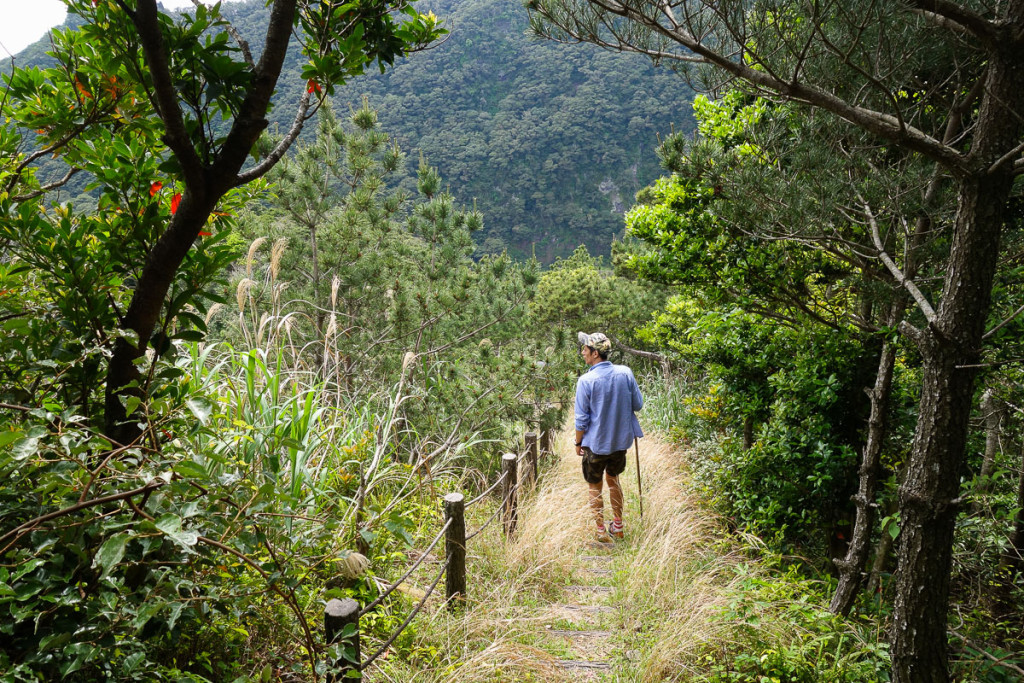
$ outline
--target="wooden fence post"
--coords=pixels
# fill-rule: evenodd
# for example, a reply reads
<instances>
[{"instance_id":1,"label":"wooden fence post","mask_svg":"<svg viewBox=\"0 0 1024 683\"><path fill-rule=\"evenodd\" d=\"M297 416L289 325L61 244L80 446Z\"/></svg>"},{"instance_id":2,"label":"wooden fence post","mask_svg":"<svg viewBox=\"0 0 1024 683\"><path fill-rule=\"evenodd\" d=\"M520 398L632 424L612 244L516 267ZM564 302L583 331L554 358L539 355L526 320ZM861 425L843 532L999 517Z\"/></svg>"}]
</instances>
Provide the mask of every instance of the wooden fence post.
<instances>
[{"instance_id":1,"label":"wooden fence post","mask_svg":"<svg viewBox=\"0 0 1024 683\"><path fill-rule=\"evenodd\" d=\"M513 453L507 453L502 456L502 472L504 477L502 489L503 523L505 536L509 538L514 534L517 522L517 503L518 489L517 456Z\"/></svg>"},{"instance_id":2,"label":"wooden fence post","mask_svg":"<svg viewBox=\"0 0 1024 683\"><path fill-rule=\"evenodd\" d=\"M462 603L466 593L466 568L465 564L466 550L466 537L464 513L464 496L460 493L449 493L444 498L444 511L446 521L452 520L446 532L446 597L450 609L456 609Z\"/></svg>"},{"instance_id":3,"label":"wooden fence post","mask_svg":"<svg viewBox=\"0 0 1024 683\"><path fill-rule=\"evenodd\" d=\"M549 429L546 429L541 432L541 452L545 455L550 456L553 452L553 430Z\"/></svg>"},{"instance_id":4,"label":"wooden fence post","mask_svg":"<svg viewBox=\"0 0 1024 683\"><path fill-rule=\"evenodd\" d=\"M535 485L539 476L539 468L538 447L537 436L536 432L527 432L524 439L528 458L530 465L530 475L531 484Z\"/></svg>"},{"instance_id":5,"label":"wooden fence post","mask_svg":"<svg viewBox=\"0 0 1024 683\"><path fill-rule=\"evenodd\" d=\"M359 615L360 608L358 602L350 598L340 599L332 599L326 604L324 616L325 636L328 646L341 641L347 650L354 650L352 657L353 661L343 657L333 662L328 662L329 670L327 677L328 683L345 680L348 672L359 672L360 650ZM342 635L344 628L351 623L355 626L354 634L344 639Z\"/></svg>"}]
</instances>

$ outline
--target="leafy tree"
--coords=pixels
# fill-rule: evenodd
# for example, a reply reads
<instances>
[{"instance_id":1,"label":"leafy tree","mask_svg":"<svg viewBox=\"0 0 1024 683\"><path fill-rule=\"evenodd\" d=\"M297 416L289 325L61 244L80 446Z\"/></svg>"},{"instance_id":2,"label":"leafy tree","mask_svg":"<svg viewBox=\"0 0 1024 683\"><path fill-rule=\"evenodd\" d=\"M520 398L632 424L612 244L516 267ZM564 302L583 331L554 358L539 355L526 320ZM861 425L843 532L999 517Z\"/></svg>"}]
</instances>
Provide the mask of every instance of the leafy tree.
<instances>
[{"instance_id":1,"label":"leafy tree","mask_svg":"<svg viewBox=\"0 0 1024 683\"><path fill-rule=\"evenodd\" d=\"M531 305L531 315L539 323L553 324L560 329L604 332L615 341L615 350L657 362L668 377L669 360L661 354L635 347L644 345L635 337L634 331L648 321L652 313L663 304L665 295L662 289L639 283L625 273L618 274L604 267L602 257L591 257L585 246L581 245L568 259L557 260L539 281L536 296Z\"/></svg>"},{"instance_id":2,"label":"leafy tree","mask_svg":"<svg viewBox=\"0 0 1024 683\"><path fill-rule=\"evenodd\" d=\"M136 270L118 326L128 334L114 341L106 375L104 431L117 441L128 444L139 432L123 402L126 396L145 399L138 363L154 333L173 321L192 294L177 297L165 311L165 299L192 247L222 197L235 188L262 176L276 163L300 131L314 94L358 74L373 60L390 64L398 54L434 39L438 32L434 18L418 15L405 4L344 8L327 2L300 6L295 1L274 4L262 54L256 63L245 49L231 46L220 12L202 7L175 22L148 0L134 8L115 3L72 2L69 7L88 20L79 31L59 34L56 45L61 66L47 72L16 70L9 81L10 113L20 123L40 129L45 150L64 153L72 168L84 166L103 182L112 183L125 176L111 158L96 162L86 155L98 145L137 167L129 177L135 184L130 199L145 205L151 189L163 184L175 189L163 222L150 201L151 217L116 250ZM295 23L310 36L303 49L311 63L305 71L310 87L300 103L295 125L264 161L242 170L250 151L267 124L265 118ZM406 24L396 24L392 10L408 10L412 16ZM199 40L207 29L214 33L209 40ZM232 121L229 129L216 124L220 120ZM142 127L149 137L132 137ZM112 139L126 140L119 150ZM349 27L335 32L336 24ZM149 144L158 139L166 146Z\"/></svg>"},{"instance_id":3,"label":"leafy tree","mask_svg":"<svg viewBox=\"0 0 1024 683\"><path fill-rule=\"evenodd\" d=\"M203 337L208 304L219 299L225 267L240 251L230 236L233 214L256 196L260 179L287 151L321 96L376 61L382 65L433 40L442 32L434 16L417 14L408 3L275 2L258 60L245 45L233 46L218 6L172 17L151 0L129 2L73 0L68 7L84 19L79 29L55 31L52 68L15 70L8 77L1 106L7 124L0 134L0 238L3 242L0 372L4 379L0 469L8 483L0 495L3 633L2 667L25 679L145 677L159 648L180 638L182 625L198 623L204 609L223 609L232 591L203 583L200 576L229 557L306 626L289 559L267 560L283 537L261 531L257 518L239 519L240 504L287 515L305 501L274 490L280 472L257 463L228 463L219 475L194 459L193 440L213 411L195 376L182 367L177 346ZM267 113L292 31L303 36L307 84L291 129L263 158L249 161L253 146L267 125ZM79 173L91 175L99 198L96 213L82 213L50 194ZM39 181L33 163L51 154L59 156L69 170L54 182ZM317 664L316 644L307 628L303 639L311 672ZM198 491L215 501L199 517ZM203 594L189 605L181 596Z\"/></svg>"},{"instance_id":4,"label":"leafy tree","mask_svg":"<svg viewBox=\"0 0 1024 683\"><path fill-rule=\"evenodd\" d=\"M848 612L864 574L874 523L874 504L895 359L895 342L884 330L893 328L903 317L908 298L900 295L891 275L863 255L875 249L866 231L836 204L844 196L854 203L859 199L908 195L921 181L912 164L896 155L880 155L871 141L792 107L771 105L734 88L714 104L701 96L694 102L699 136L691 145L677 135L669 136L660 150L664 164L675 173L641 194L642 201L627 217L628 231L647 246L630 254L627 263L647 277L683 283L713 305L735 306L790 326L823 325L851 340L864 371L845 375L859 386L865 382L869 364L877 364L858 492L855 498L856 516L846 558L836 558L841 580L832 604L837 611ZM768 395L765 372L739 373L750 382L727 382L731 395ZM744 402L744 445L753 445L755 425L768 416L757 404ZM932 256L926 242L916 238L904 252L927 265ZM916 203L901 200L902 221L912 221ZM756 364L757 348L736 359L739 365ZM858 150L868 157L867 163L853 164L851 150ZM845 448L858 445L845 429ZM857 387L851 387L853 398L852 406L859 406ZM836 529L835 535L850 538L850 529Z\"/></svg>"}]
</instances>

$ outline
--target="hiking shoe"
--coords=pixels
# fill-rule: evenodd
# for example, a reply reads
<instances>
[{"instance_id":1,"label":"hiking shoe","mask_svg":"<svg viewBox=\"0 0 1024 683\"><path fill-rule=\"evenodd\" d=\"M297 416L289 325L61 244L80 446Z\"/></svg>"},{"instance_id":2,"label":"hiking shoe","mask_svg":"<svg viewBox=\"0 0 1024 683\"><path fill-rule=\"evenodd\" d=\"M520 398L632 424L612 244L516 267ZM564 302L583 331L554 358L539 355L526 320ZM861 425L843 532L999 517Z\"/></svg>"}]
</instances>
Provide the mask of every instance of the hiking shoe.
<instances>
[{"instance_id":1,"label":"hiking shoe","mask_svg":"<svg viewBox=\"0 0 1024 683\"><path fill-rule=\"evenodd\" d=\"M610 526L608 532L613 539L618 540L624 540L624 529L621 524L617 524L613 522Z\"/></svg>"},{"instance_id":2,"label":"hiking shoe","mask_svg":"<svg viewBox=\"0 0 1024 683\"><path fill-rule=\"evenodd\" d=\"M598 529L595 533L595 540L600 543L611 543L612 539L607 532L603 527Z\"/></svg>"}]
</instances>

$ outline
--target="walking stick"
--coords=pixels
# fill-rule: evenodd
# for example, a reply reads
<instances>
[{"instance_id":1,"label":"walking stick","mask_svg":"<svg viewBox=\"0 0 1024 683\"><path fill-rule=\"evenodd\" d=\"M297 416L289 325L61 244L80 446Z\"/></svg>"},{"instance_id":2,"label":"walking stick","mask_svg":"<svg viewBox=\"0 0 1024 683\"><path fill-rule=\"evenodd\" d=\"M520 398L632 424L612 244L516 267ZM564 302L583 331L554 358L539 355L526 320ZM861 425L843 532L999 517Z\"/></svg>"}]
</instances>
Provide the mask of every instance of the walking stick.
<instances>
[{"instance_id":1,"label":"walking stick","mask_svg":"<svg viewBox=\"0 0 1024 683\"><path fill-rule=\"evenodd\" d=\"M639 497L639 503L640 517L642 520L643 514L643 503L642 484L640 468L638 438L634 437L637 472L637 476Z\"/></svg>"}]
</instances>

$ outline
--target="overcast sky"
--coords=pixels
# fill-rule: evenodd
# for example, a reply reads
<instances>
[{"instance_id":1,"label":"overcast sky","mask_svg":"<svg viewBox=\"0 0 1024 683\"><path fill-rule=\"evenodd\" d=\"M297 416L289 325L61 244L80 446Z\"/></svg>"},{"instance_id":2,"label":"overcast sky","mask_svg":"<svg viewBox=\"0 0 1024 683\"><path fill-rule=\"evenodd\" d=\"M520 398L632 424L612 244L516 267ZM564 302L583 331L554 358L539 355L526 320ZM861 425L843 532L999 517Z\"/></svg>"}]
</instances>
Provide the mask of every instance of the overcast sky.
<instances>
[{"instance_id":1,"label":"overcast sky","mask_svg":"<svg viewBox=\"0 0 1024 683\"><path fill-rule=\"evenodd\" d=\"M64 3L59 0L0 0L0 59L17 53L40 38L52 27L60 24L64 21L66 10ZM161 0L166 8L175 8L192 6L191 0Z\"/></svg>"}]
</instances>

